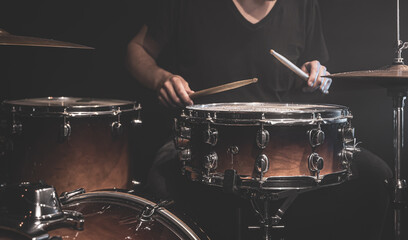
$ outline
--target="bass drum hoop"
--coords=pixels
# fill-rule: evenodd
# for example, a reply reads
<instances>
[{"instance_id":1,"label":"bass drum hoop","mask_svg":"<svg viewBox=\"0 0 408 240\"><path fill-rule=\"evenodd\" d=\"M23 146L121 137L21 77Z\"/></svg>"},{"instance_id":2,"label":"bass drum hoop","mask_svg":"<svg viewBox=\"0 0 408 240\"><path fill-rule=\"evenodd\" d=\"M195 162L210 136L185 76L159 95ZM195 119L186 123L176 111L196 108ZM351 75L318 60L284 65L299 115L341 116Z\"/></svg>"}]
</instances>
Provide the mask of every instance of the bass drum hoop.
<instances>
[{"instance_id":1,"label":"bass drum hoop","mask_svg":"<svg viewBox=\"0 0 408 240\"><path fill-rule=\"evenodd\" d=\"M245 102L235 102L231 103L223 103L203 104L188 106L181 115L182 118L194 123L210 123L216 125L247 126L253 126L262 125L269 126L308 125L319 123L324 124L331 124L344 123L351 119L352 115L348 108L340 105L326 104L302 104L280 103Z\"/></svg>"},{"instance_id":2,"label":"bass drum hoop","mask_svg":"<svg viewBox=\"0 0 408 240\"><path fill-rule=\"evenodd\" d=\"M2 103L9 108L10 112L15 113L21 116L40 117L85 117L105 115L112 115L114 116L120 113L127 112L136 111L141 109L140 105L133 101L108 99L86 98L64 97L49 97L45 98L31 98L16 100L6 100Z\"/></svg>"},{"instance_id":3,"label":"bass drum hoop","mask_svg":"<svg viewBox=\"0 0 408 240\"><path fill-rule=\"evenodd\" d=\"M153 206L157 205L157 204L144 198L128 193L106 190L108 191L97 191L80 194L72 197L65 201L62 207L67 207L74 206L81 202L101 202L109 204L119 204L123 206L142 207L149 206ZM201 238L197 236L197 234L179 218L175 215L163 207L159 207L155 212L155 214L158 214L162 217L175 225L191 240L200 240ZM169 226L162 222L160 222L164 225ZM86 229L86 222L85 227Z\"/></svg>"}]
</instances>

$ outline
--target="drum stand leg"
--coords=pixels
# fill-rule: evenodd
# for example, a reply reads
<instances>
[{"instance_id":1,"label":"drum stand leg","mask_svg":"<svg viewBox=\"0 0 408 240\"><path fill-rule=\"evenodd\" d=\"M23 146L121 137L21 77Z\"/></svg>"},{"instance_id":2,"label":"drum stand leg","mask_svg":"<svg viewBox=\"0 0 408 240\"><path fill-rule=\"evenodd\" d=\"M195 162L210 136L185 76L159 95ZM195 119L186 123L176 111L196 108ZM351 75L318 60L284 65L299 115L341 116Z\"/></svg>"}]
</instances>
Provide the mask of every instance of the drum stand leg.
<instances>
[{"instance_id":1,"label":"drum stand leg","mask_svg":"<svg viewBox=\"0 0 408 240\"><path fill-rule=\"evenodd\" d=\"M284 240L284 225L281 224L282 217L290 206L294 201L299 194L299 190L288 190L275 193L252 193L250 196L250 201L253 209L259 218L260 226L258 227L249 227L252 228L259 228L261 232L261 240L270 240L274 239L279 240ZM270 206L271 202L282 199L286 199L281 206L274 215L270 215Z\"/></svg>"},{"instance_id":2,"label":"drum stand leg","mask_svg":"<svg viewBox=\"0 0 408 240\"><path fill-rule=\"evenodd\" d=\"M402 210L406 205L406 201L405 197L407 189L406 179L402 179L401 172L401 167L402 151L404 143L404 105L408 90L403 88L399 89L388 89L388 93L393 99L393 129L394 153L395 157L394 162L393 197L394 209L394 240L401 240L401 216Z\"/></svg>"}]
</instances>

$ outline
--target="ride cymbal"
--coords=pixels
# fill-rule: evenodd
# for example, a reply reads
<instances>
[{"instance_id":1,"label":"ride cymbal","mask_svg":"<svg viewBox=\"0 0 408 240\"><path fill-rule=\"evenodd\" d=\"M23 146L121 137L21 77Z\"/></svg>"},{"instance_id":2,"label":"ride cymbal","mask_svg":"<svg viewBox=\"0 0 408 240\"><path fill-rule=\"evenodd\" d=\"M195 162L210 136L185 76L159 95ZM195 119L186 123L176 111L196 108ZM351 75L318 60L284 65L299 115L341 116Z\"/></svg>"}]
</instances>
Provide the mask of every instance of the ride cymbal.
<instances>
[{"instance_id":1,"label":"ride cymbal","mask_svg":"<svg viewBox=\"0 0 408 240\"><path fill-rule=\"evenodd\" d=\"M0 28L0 45L15 46L24 46L47 47L65 48L86 49L94 49L94 48L82 45L71 43L54 40L50 39L46 39L34 37L30 37L24 36L13 35Z\"/></svg>"}]
</instances>

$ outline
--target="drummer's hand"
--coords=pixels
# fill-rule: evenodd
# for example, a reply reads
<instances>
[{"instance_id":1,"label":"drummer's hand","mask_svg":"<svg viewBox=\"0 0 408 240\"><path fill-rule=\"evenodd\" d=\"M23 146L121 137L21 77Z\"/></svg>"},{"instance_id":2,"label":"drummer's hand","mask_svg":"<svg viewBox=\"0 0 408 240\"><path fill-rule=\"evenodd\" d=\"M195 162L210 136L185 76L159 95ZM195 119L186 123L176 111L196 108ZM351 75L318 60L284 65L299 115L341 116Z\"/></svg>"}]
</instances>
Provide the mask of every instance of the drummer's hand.
<instances>
[{"instance_id":1,"label":"drummer's hand","mask_svg":"<svg viewBox=\"0 0 408 240\"><path fill-rule=\"evenodd\" d=\"M332 79L321 76L329 75L330 74L327 70L325 66L321 65L319 61L315 60L313 61L307 62L303 64L301 68L303 71L309 75L309 79L308 77L307 82L308 87L303 89L306 91L310 91L310 92L315 90L318 89L324 93L327 94L329 89L332 82Z\"/></svg>"},{"instance_id":2,"label":"drummer's hand","mask_svg":"<svg viewBox=\"0 0 408 240\"><path fill-rule=\"evenodd\" d=\"M189 95L194 92L190 88L188 83L184 79L184 78L178 75L171 75L165 80L157 92L159 101L166 107L182 107L194 104Z\"/></svg>"}]
</instances>

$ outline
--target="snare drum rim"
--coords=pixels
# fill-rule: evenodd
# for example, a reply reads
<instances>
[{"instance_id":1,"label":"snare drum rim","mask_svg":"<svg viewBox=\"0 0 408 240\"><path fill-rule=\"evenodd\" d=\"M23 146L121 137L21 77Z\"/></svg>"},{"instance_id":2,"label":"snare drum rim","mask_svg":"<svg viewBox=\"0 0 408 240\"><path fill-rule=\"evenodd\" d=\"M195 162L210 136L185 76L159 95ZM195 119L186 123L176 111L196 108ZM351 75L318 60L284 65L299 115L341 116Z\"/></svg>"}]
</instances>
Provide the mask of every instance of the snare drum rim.
<instances>
[{"instance_id":1,"label":"snare drum rim","mask_svg":"<svg viewBox=\"0 0 408 240\"><path fill-rule=\"evenodd\" d=\"M95 191L76 195L68 199L62 206L66 206L71 204L75 204L76 201L86 200L93 199L118 199L139 204L143 207L147 205L154 206L157 204L146 199L133 194L120 192L116 191L103 190L101 191ZM175 215L163 207L159 207L155 212L165 218L172 221L175 225L181 229L185 235L189 237L189 239L194 240L200 240L201 238L187 225L179 218Z\"/></svg>"},{"instance_id":2,"label":"snare drum rim","mask_svg":"<svg viewBox=\"0 0 408 240\"><path fill-rule=\"evenodd\" d=\"M71 104L64 106L53 106L35 103L35 100L67 100L78 101L86 98L66 97L49 97L45 98L30 98L15 100L5 100L2 104L10 109L9 111L21 116L38 117L86 117L106 115L110 115L115 116L122 113L141 110L141 106L134 101L111 99L106 99L92 98L92 100L101 102L106 101L106 105L101 104L89 105L81 105L79 101L76 106Z\"/></svg>"},{"instance_id":3,"label":"snare drum rim","mask_svg":"<svg viewBox=\"0 0 408 240\"><path fill-rule=\"evenodd\" d=\"M327 124L331 124L344 123L353 117L348 108L344 106L331 104L302 104L280 103L245 102L244 102L234 102L230 103L223 103L203 104L188 106L182 111L181 118L194 123L211 123L217 125L245 126L262 125L268 126L305 125L318 124L316 123ZM280 107L301 106L310 107L310 110L282 111L267 112L261 111L243 111L215 110L211 110L212 107L227 105L247 105L251 107L262 106L269 104L273 104ZM313 109L316 105L320 108Z\"/></svg>"}]
</instances>

